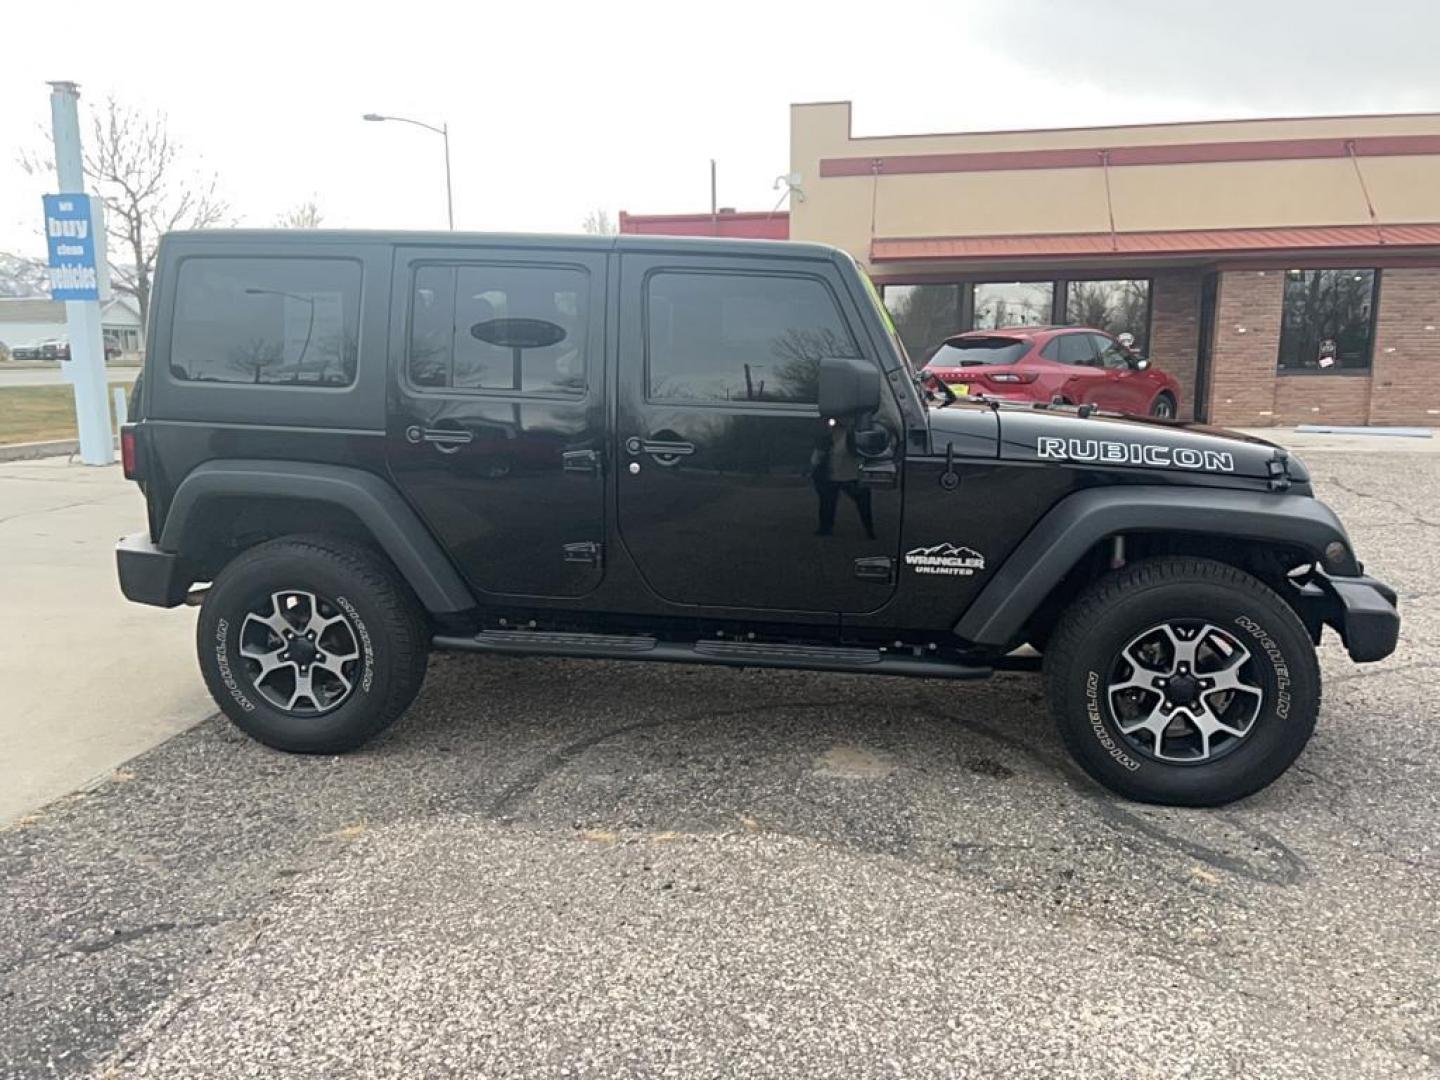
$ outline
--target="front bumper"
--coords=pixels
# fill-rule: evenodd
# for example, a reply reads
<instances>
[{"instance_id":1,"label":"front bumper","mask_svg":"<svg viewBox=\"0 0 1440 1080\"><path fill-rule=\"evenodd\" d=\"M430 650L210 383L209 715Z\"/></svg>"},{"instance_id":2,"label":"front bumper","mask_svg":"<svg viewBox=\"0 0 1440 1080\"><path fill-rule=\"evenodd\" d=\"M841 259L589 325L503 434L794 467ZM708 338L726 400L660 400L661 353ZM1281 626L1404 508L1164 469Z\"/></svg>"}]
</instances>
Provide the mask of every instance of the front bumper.
<instances>
[{"instance_id":1,"label":"front bumper","mask_svg":"<svg viewBox=\"0 0 1440 1080\"><path fill-rule=\"evenodd\" d=\"M1374 662L1391 655L1397 645L1400 623L1395 590L1372 577L1363 574L1351 577L1332 576L1316 571L1301 587L1302 603L1311 613L1318 639L1319 622L1331 626L1340 635L1348 653L1354 662Z\"/></svg>"},{"instance_id":2,"label":"front bumper","mask_svg":"<svg viewBox=\"0 0 1440 1080\"><path fill-rule=\"evenodd\" d=\"M183 603L193 580L179 556L162 550L151 542L147 533L141 532L122 538L116 545L117 571L122 592L127 599L135 602L164 607L174 607Z\"/></svg>"}]
</instances>

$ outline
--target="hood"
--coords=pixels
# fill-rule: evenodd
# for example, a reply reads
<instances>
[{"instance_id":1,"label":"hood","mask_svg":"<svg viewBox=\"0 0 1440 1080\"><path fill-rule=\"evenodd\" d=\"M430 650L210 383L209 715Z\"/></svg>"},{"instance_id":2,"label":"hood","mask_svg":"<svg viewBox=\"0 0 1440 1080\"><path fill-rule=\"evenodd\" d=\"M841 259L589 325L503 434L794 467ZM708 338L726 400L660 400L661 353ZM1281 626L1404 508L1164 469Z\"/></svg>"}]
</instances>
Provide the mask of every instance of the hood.
<instances>
[{"instance_id":1,"label":"hood","mask_svg":"<svg viewBox=\"0 0 1440 1080\"><path fill-rule=\"evenodd\" d=\"M1054 461L1105 469L1152 470L1183 474L1207 474L1269 480L1285 477L1298 482L1310 479L1301 464L1276 444L1240 433L1199 424L1132 418L1098 413L1083 417L1071 409L1001 408L998 412L1001 460Z\"/></svg>"},{"instance_id":2,"label":"hood","mask_svg":"<svg viewBox=\"0 0 1440 1080\"><path fill-rule=\"evenodd\" d=\"M929 409L928 414L931 445L936 453L942 453L947 445L953 446L956 453L979 458L996 458L1000 429L1000 422L997 410L977 400L962 400L949 407Z\"/></svg>"}]
</instances>

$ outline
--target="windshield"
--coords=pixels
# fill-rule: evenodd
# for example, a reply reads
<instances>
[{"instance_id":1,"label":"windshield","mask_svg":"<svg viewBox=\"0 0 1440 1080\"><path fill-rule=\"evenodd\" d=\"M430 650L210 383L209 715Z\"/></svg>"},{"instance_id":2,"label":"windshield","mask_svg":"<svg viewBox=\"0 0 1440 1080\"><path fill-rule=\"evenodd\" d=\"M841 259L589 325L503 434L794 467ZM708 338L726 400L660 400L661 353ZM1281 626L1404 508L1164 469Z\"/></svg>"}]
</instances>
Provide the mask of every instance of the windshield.
<instances>
[{"instance_id":1,"label":"windshield","mask_svg":"<svg viewBox=\"0 0 1440 1080\"><path fill-rule=\"evenodd\" d=\"M928 361L927 368L949 368L982 365L1008 365L1018 361L1028 350L1031 344L1026 340L1007 337L977 337L971 338L953 339L944 343Z\"/></svg>"}]
</instances>

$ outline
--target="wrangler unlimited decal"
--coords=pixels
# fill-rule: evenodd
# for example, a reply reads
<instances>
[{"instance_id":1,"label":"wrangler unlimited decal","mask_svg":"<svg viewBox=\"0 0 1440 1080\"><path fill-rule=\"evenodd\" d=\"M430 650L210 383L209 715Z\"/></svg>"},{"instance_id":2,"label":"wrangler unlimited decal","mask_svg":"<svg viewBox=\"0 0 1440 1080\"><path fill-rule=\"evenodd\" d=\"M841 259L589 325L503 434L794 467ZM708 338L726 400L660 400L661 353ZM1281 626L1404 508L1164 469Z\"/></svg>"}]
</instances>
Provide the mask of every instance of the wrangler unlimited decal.
<instances>
[{"instance_id":1,"label":"wrangler unlimited decal","mask_svg":"<svg viewBox=\"0 0 1440 1080\"><path fill-rule=\"evenodd\" d=\"M1122 464L1221 472L1234 472L1234 456L1227 452L1143 443L1109 441L1093 439L1042 436L1037 439L1037 454L1041 458L1112 464Z\"/></svg>"},{"instance_id":2,"label":"wrangler unlimited decal","mask_svg":"<svg viewBox=\"0 0 1440 1080\"><path fill-rule=\"evenodd\" d=\"M905 562L915 573L957 576L971 576L985 568L985 559L980 553L971 548L948 543L942 543L934 546L915 548L905 554Z\"/></svg>"}]
</instances>

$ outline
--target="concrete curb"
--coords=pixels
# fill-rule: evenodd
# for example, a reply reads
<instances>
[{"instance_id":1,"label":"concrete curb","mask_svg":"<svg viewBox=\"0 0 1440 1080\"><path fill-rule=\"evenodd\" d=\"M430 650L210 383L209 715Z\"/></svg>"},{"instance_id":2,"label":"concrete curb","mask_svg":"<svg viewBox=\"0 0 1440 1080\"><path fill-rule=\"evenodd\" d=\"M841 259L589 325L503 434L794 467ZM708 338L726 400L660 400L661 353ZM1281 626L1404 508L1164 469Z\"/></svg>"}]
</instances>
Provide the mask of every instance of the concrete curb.
<instances>
[{"instance_id":1,"label":"concrete curb","mask_svg":"<svg viewBox=\"0 0 1440 1080\"><path fill-rule=\"evenodd\" d=\"M4 445L0 445L0 462L20 461L59 456L70 456L79 452L78 439L65 440L32 442Z\"/></svg>"}]
</instances>

